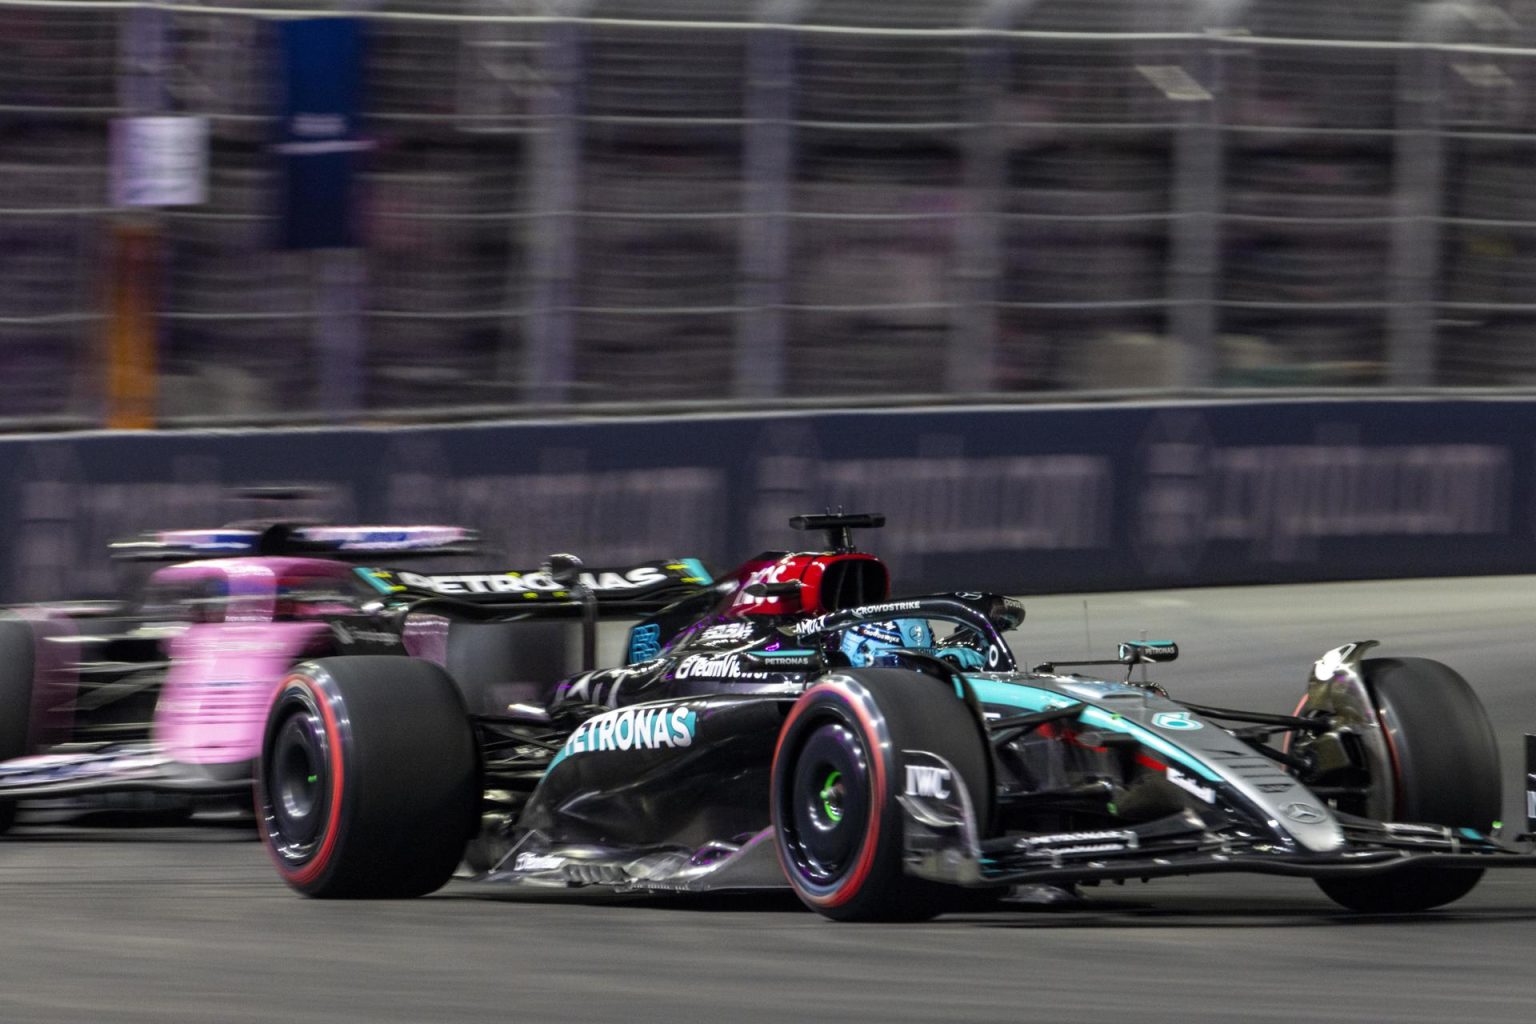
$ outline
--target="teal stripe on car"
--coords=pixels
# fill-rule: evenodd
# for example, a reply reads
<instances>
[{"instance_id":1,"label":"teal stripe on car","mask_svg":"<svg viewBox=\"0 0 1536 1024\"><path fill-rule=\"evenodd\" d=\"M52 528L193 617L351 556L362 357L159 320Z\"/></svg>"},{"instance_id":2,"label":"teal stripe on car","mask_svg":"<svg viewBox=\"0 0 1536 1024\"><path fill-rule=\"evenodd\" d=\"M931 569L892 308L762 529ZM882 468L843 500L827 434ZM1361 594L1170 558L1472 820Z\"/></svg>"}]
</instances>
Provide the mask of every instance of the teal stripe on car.
<instances>
[{"instance_id":1,"label":"teal stripe on car","mask_svg":"<svg viewBox=\"0 0 1536 1024\"><path fill-rule=\"evenodd\" d=\"M1115 715L1096 706L1058 692L1024 684L966 676L967 680L981 703L1011 706L1027 713L1080 703L1088 704L1079 720L1094 727L1130 735L1149 748L1210 781L1223 782L1223 778L1195 755L1181 748L1144 726Z\"/></svg>"}]
</instances>

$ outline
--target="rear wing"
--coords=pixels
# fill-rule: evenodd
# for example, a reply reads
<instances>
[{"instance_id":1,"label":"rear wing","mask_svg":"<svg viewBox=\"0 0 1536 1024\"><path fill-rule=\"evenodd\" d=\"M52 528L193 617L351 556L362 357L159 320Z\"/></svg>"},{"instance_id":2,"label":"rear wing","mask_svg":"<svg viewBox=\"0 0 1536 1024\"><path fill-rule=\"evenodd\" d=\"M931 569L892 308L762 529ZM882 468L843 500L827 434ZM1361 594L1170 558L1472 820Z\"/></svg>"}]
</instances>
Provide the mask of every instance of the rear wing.
<instances>
[{"instance_id":1,"label":"rear wing","mask_svg":"<svg viewBox=\"0 0 1536 1024\"><path fill-rule=\"evenodd\" d=\"M215 528L156 531L109 545L113 558L136 561L176 561L236 557L314 557L350 561L367 559L462 555L476 552L479 533L466 527L429 525L391 526L340 526L273 522Z\"/></svg>"},{"instance_id":2,"label":"rear wing","mask_svg":"<svg viewBox=\"0 0 1536 1024\"><path fill-rule=\"evenodd\" d=\"M382 595L398 600L435 599L482 607L487 611L555 610L585 603L590 596L601 615L646 614L714 587L715 580L699 559L683 558L648 562L625 567L486 571L445 573L420 573L398 569L356 568L357 575Z\"/></svg>"}]
</instances>

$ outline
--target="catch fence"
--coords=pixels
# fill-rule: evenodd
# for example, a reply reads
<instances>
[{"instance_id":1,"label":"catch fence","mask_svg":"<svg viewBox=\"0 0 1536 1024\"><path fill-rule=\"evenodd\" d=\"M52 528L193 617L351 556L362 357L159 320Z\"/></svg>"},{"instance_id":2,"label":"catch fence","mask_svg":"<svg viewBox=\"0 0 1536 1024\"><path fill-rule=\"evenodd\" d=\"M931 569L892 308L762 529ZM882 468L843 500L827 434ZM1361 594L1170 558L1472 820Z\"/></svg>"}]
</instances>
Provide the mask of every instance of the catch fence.
<instances>
[{"instance_id":1,"label":"catch fence","mask_svg":"<svg viewBox=\"0 0 1536 1024\"><path fill-rule=\"evenodd\" d=\"M362 4L0 1L0 418L12 425L102 423L114 398L108 375L124 319L143 312L153 356L153 421L178 424L748 403L1012 399L1290 389L1526 388L1536 384L1536 39L1518 9L1489 3L1148 0L396 0ZM365 36L361 241L355 249L282 249L276 22L326 14L360 18ZM203 117L209 129L207 202L154 209L110 205L110 122L143 113Z\"/></svg>"}]
</instances>

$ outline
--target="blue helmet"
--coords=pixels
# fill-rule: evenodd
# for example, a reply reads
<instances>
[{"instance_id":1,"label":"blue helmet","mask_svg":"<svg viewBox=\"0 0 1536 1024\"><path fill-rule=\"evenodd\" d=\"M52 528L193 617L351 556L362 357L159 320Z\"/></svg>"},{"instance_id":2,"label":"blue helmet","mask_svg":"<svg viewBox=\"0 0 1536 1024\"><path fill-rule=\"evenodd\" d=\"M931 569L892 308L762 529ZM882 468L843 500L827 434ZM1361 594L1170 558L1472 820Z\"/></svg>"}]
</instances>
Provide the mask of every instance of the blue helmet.
<instances>
[{"instance_id":1,"label":"blue helmet","mask_svg":"<svg viewBox=\"0 0 1536 1024\"><path fill-rule=\"evenodd\" d=\"M907 618L860 624L851 627L843 632L840 644L840 651L854 667L864 667L885 662L884 653L890 650L908 648L929 648L933 646L932 633L926 619Z\"/></svg>"}]
</instances>

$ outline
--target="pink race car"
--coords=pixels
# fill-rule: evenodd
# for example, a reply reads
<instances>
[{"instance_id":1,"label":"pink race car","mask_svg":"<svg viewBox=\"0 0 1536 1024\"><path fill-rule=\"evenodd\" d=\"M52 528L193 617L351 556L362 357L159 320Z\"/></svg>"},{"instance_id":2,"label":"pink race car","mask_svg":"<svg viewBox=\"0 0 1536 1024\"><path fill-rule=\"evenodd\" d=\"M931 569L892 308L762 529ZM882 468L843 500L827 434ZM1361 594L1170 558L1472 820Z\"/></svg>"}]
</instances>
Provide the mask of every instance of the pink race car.
<instances>
[{"instance_id":1,"label":"pink race car","mask_svg":"<svg viewBox=\"0 0 1536 1024\"><path fill-rule=\"evenodd\" d=\"M610 613L645 613L711 587L714 581L696 559L662 560L624 568L584 570L571 556L553 556L561 567L426 575L358 564L469 554L476 540L473 530L450 526L312 526L275 522L248 527L164 532L113 547L120 558L173 562L151 573L138 608L129 615L105 605L41 605L0 612L0 833L14 825L18 800L61 797L127 802L128 810L189 811L198 797L238 798L247 807L271 694L295 663L318 657L345 655L411 656L441 664L460 681L468 698L501 706L543 698L541 683L594 665L591 643L573 649L560 618L595 616L599 600ZM474 598L488 594L528 609L525 616L500 614L490 623Z\"/></svg>"},{"instance_id":2,"label":"pink race car","mask_svg":"<svg viewBox=\"0 0 1536 1024\"><path fill-rule=\"evenodd\" d=\"M135 611L98 603L29 606L0 612L0 833L14 824L18 800L128 793L128 807L189 810L198 796L248 796L270 690L294 662L323 653L394 653L420 646L409 634L379 626L387 601L359 575L358 559L446 556L467 552L476 538L468 528L436 526L378 527L301 526L279 523L254 527L161 532L114 548L117 557L174 562L153 572Z\"/></svg>"}]
</instances>

